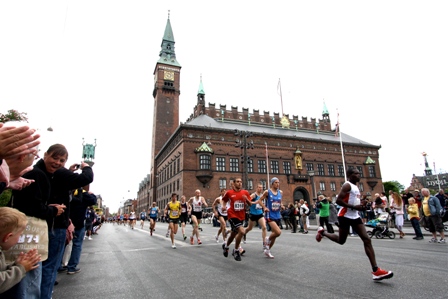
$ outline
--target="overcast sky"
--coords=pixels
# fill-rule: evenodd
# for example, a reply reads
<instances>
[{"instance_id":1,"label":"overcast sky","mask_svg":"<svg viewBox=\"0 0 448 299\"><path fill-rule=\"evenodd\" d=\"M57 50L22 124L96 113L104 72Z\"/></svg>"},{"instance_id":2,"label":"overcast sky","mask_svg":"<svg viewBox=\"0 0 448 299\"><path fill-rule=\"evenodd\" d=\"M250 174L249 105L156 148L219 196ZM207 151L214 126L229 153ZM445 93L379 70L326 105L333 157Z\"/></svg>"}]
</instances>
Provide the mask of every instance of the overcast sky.
<instances>
[{"instance_id":1,"label":"overcast sky","mask_svg":"<svg viewBox=\"0 0 448 299\"><path fill-rule=\"evenodd\" d=\"M92 190L103 197L105 204L116 210L123 199L136 197L139 184L150 171L153 104L153 72L157 61L169 10L178 61L181 65L180 121L184 123L193 111L201 74L206 95L206 102L246 108L281 113L282 109L276 83L281 77L283 96L283 111L290 115L321 118L324 99L334 127L339 110L342 132L380 146L380 163L383 181L396 180L408 186L413 174L422 175L424 170L422 152L427 152L430 166L435 162L437 171L448 171L446 151L446 124L448 68L448 44L446 40L448 1L269 1L267 5L259 1L167 1L93 1L0 1L0 107L2 114L11 109L27 112L31 124L42 131L41 155L53 142L67 145L70 155L68 164L79 162L82 154L82 137L88 143L97 142ZM53 132L45 131L51 125Z\"/></svg>"}]
</instances>

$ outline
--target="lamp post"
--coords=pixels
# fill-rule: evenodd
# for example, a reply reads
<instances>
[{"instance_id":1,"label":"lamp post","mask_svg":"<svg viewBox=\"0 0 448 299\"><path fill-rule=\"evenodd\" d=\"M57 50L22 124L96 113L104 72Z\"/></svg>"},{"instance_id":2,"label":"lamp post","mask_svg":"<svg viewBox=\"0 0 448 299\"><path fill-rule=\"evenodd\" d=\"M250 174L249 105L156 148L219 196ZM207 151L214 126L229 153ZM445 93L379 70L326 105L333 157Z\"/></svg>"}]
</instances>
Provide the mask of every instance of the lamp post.
<instances>
[{"instance_id":1,"label":"lamp post","mask_svg":"<svg viewBox=\"0 0 448 299\"><path fill-rule=\"evenodd\" d=\"M247 142L247 137L249 137L253 136L253 133L248 131L242 131L235 129L234 132L235 136L239 136L243 139L239 140L236 141L235 147L240 147L243 151L243 153L241 157L241 162L243 169L242 174L243 172L243 181L244 185L243 188L248 189L248 165L250 161L249 157L247 155L247 149L253 149L254 145L253 141Z\"/></svg>"},{"instance_id":2,"label":"lamp post","mask_svg":"<svg viewBox=\"0 0 448 299\"><path fill-rule=\"evenodd\" d=\"M308 174L310 176L312 187L313 199L313 201L316 196L316 194L314 182L314 177L315 173L314 170L310 170L309 169Z\"/></svg>"}]
</instances>

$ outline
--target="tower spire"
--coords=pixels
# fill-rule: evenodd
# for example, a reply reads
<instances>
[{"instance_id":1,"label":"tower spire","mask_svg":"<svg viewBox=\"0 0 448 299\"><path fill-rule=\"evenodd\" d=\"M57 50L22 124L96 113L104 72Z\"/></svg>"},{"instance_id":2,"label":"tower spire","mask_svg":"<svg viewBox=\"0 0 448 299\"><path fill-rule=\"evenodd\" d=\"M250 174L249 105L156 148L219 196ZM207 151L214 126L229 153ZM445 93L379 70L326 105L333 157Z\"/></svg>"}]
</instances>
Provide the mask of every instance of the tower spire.
<instances>
[{"instance_id":1,"label":"tower spire","mask_svg":"<svg viewBox=\"0 0 448 299\"><path fill-rule=\"evenodd\" d=\"M170 11L168 11L168 17L161 46L161 50L159 54L160 58L158 62L170 65L177 66L181 67L180 66L176 59L175 48L175 42L173 33L170 21Z\"/></svg>"}]
</instances>

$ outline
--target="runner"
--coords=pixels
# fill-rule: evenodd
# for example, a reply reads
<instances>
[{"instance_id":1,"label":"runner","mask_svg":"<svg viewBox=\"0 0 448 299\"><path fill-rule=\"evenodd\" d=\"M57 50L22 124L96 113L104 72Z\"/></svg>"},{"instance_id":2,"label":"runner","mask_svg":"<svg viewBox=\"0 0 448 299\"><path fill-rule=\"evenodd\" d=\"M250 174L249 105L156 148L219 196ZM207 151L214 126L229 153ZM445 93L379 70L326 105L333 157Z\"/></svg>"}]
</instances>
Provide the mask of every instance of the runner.
<instances>
[{"instance_id":1,"label":"runner","mask_svg":"<svg viewBox=\"0 0 448 299\"><path fill-rule=\"evenodd\" d=\"M270 236L265 238L265 247L264 254L269 258L273 259L275 257L271 254L270 250L273 246L275 242L277 237L281 236L281 231L279 227L281 227L281 216L280 212L282 203L282 192L279 188L279 179L275 177L270 180L271 185L270 189L264 191L262 196L258 199L261 203L266 197L267 201L267 206L268 210L265 216L267 222L271 228L271 232Z\"/></svg>"},{"instance_id":2,"label":"runner","mask_svg":"<svg viewBox=\"0 0 448 299\"><path fill-rule=\"evenodd\" d=\"M246 237L247 233L251 231L256 223L261 227L262 233L262 238L263 250L267 249L265 248L266 233L266 224L263 213L265 211L267 212L268 210L261 200L259 200L263 193L263 186L260 184L258 184L256 192L251 195L251 201L256 204L251 205L250 208L249 220L249 224L245 231L243 238L244 242L246 241Z\"/></svg>"},{"instance_id":3,"label":"runner","mask_svg":"<svg viewBox=\"0 0 448 299\"><path fill-rule=\"evenodd\" d=\"M144 226L144 222L146 218L146 212L144 208L143 210L140 214L140 218L141 222L140 221L141 228L142 230Z\"/></svg>"},{"instance_id":4,"label":"runner","mask_svg":"<svg viewBox=\"0 0 448 299\"><path fill-rule=\"evenodd\" d=\"M360 172L354 168L349 168L346 173L348 178L348 182L345 182L337 198L336 202L341 208L338 213L339 229L339 235L331 234L325 231L323 227L319 226L316 237L317 242L321 241L323 237L327 237L332 241L342 245L345 243L351 227L356 234L362 239L365 252L369 259L372 269L373 280L377 281L393 277L393 272L384 270L378 267L376 261L375 254L370 237L367 235L365 227L359 215L358 211L365 210L366 201L362 203L360 201L360 192L356 184L360 181Z\"/></svg>"},{"instance_id":5,"label":"runner","mask_svg":"<svg viewBox=\"0 0 448 299\"><path fill-rule=\"evenodd\" d=\"M177 199L177 195L176 193L172 193L171 198L171 202L168 203L165 209L165 213L169 214L168 213L170 210L168 222L169 220L169 228L171 232L170 235L171 240L173 249L177 249L174 240L174 235L177 234L179 218L181 213L181 204Z\"/></svg>"},{"instance_id":6,"label":"runner","mask_svg":"<svg viewBox=\"0 0 448 299\"><path fill-rule=\"evenodd\" d=\"M190 205L186 202L186 198L185 195L182 195L181 198L181 213L180 220L182 233L184 241L187 239L185 232L186 223L188 222L188 216L191 210L191 209Z\"/></svg>"},{"instance_id":7,"label":"runner","mask_svg":"<svg viewBox=\"0 0 448 299\"><path fill-rule=\"evenodd\" d=\"M130 225L133 230L136 223L136 215L135 211L131 211L130 215L129 216Z\"/></svg>"},{"instance_id":8,"label":"runner","mask_svg":"<svg viewBox=\"0 0 448 299\"><path fill-rule=\"evenodd\" d=\"M225 212L222 211L222 198L226 192L226 188L222 188L224 189L221 189L221 195L215 199L212 206L214 215L218 220L220 224L220 227L215 237L217 244L219 241L219 236L222 232L223 242L224 244L226 241L227 236L226 232L227 211Z\"/></svg>"},{"instance_id":9,"label":"runner","mask_svg":"<svg viewBox=\"0 0 448 299\"><path fill-rule=\"evenodd\" d=\"M120 225L124 223L124 216L125 215L121 214L119 219L119 223L118 224Z\"/></svg>"},{"instance_id":10,"label":"runner","mask_svg":"<svg viewBox=\"0 0 448 299\"><path fill-rule=\"evenodd\" d=\"M152 206L148 212L149 213L150 225L150 234L152 237L153 232L155 229L156 224L159 211L159 209L156 205L156 202L154 202L153 201Z\"/></svg>"},{"instance_id":11,"label":"runner","mask_svg":"<svg viewBox=\"0 0 448 299\"><path fill-rule=\"evenodd\" d=\"M203 206L207 207L208 206L203 196L201 196L201 192L198 188L195 192L195 196L190 198L188 202L188 204L192 207L191 218L193 226L193 230L192 234L190 238L190 244L194 246L194 235L196 235L198 245L201 245L202 243L200 239L199 232L199 224L202 218L202 212Z\"/></svg>"},{"instance_id":12,"label":"runner","mask_svg":"<svg viewBox=\"0 0 448 299\"><path fill-rule=\"evenodd\" d=\"M226 258L228 255L229 247L235 238L235 248L232 253L236 261L241 261L240 246L241 240L243 236L245 231L243 225L245 218L246 211L245 207L246 203L252 206L253 202L249 201L250 195L248 191L242 189L242 182L241 178L237 178L234 182L232 190L228 190L222 198L222 212L227 212L228 216L228 220L231 225L232 231L229 236L227 242L222 244L223 254ZM229 203L229 206L227 210L227 203Z\"/></svg>"}]
</instances>

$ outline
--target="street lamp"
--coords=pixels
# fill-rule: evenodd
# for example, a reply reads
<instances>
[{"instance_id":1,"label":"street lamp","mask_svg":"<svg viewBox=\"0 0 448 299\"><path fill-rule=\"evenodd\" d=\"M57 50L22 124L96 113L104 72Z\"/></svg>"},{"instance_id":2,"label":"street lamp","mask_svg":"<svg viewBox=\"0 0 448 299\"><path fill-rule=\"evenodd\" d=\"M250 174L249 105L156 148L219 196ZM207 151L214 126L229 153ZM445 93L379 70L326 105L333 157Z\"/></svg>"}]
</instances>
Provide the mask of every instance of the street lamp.
<instances>
[{"instance_id":1,"label":"street lamp","mask_svg":"<svg viewBox=\"0 0 448 299\"><path fill-rule=\"evenodd\" d=\"M244 185L243 188L248 189L248 167L250 162L250 158L247 154L247 149L252 149L254 148L254 144L252 140L248 143L247 138L253 136L253 133L248 131L241 131L236 129L234 130L234 134L235 136L239 136L243 139L239 140L236 141L235 147L240 147L243 151L243 153L241 157L241 161L243 169L243 181Z\"/></svg>"},{"instance_id":2,"label":"street lamp","mask_svg":"<svg viewBox=\"0 0 448 299\"><path fill-rule=\"evenodd\" d=\"M313 199L313 201L316 196L316 194L314 182L314 177L315 173L314 170L309 170L308 173L309 177L310 175L312 187Z\"/></svg>"}]
</instances>

